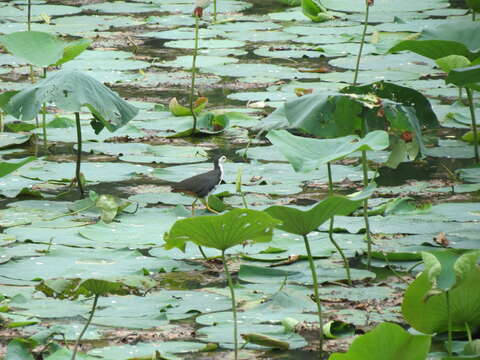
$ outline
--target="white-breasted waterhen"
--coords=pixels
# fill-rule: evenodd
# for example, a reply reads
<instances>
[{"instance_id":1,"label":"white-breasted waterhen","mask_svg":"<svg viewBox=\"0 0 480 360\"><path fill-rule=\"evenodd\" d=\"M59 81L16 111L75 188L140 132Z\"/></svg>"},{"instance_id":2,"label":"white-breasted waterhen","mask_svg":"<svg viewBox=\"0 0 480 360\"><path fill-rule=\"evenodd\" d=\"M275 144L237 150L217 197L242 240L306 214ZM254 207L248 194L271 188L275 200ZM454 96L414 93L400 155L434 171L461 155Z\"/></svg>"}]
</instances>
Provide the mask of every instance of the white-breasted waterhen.
<instances>
[{"instance_id":1,"label":"white-breasted waterhen","mask_svg":"<svg viewBox=\"0 0 480 360\"><path fill-rule=\"evenodd\" d=\"M226 161L226 157L222 155L214 157L214 169L209 171L183 180L173 185L172 186L172 192L177 192L196 197L192 205L192 214L194 214L195 208L195 204L199 198L207 209L212 212L217 213L217 212L209 207L208 202L208 195L213 192L223 179L223 170L222 163Z\"/></svg>"}]
</instances>

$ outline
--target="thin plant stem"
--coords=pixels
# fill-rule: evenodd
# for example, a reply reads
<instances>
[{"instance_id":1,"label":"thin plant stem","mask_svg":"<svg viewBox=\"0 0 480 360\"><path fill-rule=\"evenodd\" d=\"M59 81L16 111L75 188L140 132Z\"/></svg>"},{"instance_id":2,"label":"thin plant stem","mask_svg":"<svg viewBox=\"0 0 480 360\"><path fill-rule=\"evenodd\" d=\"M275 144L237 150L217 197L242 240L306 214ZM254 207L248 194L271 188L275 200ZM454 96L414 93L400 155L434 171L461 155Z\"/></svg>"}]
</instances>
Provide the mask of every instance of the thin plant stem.
<instances>
[{"instance_id":1,"label":"thin plant stem","mask_svg":"<svg viewBox=\"0 0 480 360\"><path fill-rule=\"evenodd\" d=\"M46 103L43 103L42 108L42 127L43 139L44 153L46 154L48 150L47 132L46 129Z\"/></svg>"},{"instance_id":2,"label":"thin plant stem","mask_svg":"<svg viewBox=\"0 0 480 360\"><path fill-rule=\"evenodd\" d=\"M27 30L30 31L31 31L31 0L28 0L27 11Z\"/></svg>"},{"instance_id":3,"label":"thin plant stem","mask_svg":"<svg viewBox=\"0 0 480 360\"><path fill-rule=\"evenodd\" d=\"M476 21L476 12L473 8L472 11L472 21Z\"/></svg>"},{"instance_id":4,"label":"thin plant stem","mask_svg":"<svg viewBox=\"0 0 480 360\"><path fill-rule=\"evenodd\" d=\"M202 256L205 260L208 260L208 258L205 253L202 247L199 245L198 248Z\"/></svg>"},{"instance_id":5,"label":"thin plant stem","mask_svg":"<svg viewBox=\"0 0 480 360\"><path fill-rule=\"evenodd\" d=\"M459 86L458 89L459 90L458 101L461 102L462 100L462 94L463 96L462 92L463 88Z\"/></svg>"},{"instance_id":6,"label":"thin plant stem","mask_svg":"<svg viewBox=\"0 0 480 360\"><path fill-rule=\"evenodd\" d=\"M3 111L0 110L0 132L4 132L4 120L3 122L4 115Z\"/></svg>"},{"instance_id":7,"label":"thin plant stem","mask_svg":"<svg viewBox=\"0 0 480 360\"><path fill-rule=\"evenodd\" d=\"M196 62L198 50L198 43L199 21L199 17L195 15L195 28L194 47L192 61L192 68L190 96L190 109L192 114L193 120L192 132L192 136L194 136L196 132L197 122L197 117L194 110L194 94L195 90L196 70Z\"/></svg>"},{"instance_id":8,"label":"thin plant stem","mask_svg":"<svg viewBox=\"0 0 480 360\"><path fill-rule=\"evenodd\" d=\"M476 120L475 109L473 99L473 90L467 87L466 86L466 91L468 99L471 118L471 123L473 135L475 159L476 163L480 163L479 153L478 146L479 146L478 141L478 130L476 124Z\"/></svg>"},{"instance_id":9,"label":"thin plant stem","mask_svg":"<svg viewBox=\"0 0 480 360\"><path fill-rule=\"evenodd\" d=\"M365 12L364 25L361 40L358 54L355 69L353 84L354 86L357 85L358 76L361 58L365 41L368 24L369 12L369 0L365 0L365 6L366 8Z\"/></svg>"},{"instance_id":10,"label":"thin plant stem","mask_svg":"<svg viewBox=\"0 0 480 360\"><path fill-rule=\"evenodd\" d=\"M303 235L304 242L306 250L313 281L314 300L317 306L318 315L319 321L319 358L321 359L323 355L323 324L322 311L321 304L318 291L318 282L317 275L309 243L307 235Z\"/></svg>"},{"instance_id":11,"label":"thin plant stem","mask_svg":"<svg viewBox=\"0 0 480 360\"><path fill-rule=\"evenodd\" d=\"M84 327L78 337L75 344L72 355L71 360L75 360L78 349L79 344L88 327L90 324L94 314L97 304L99 296L98 294L95 294L91 311L86 323Z\"/></svg>"},{"instance_id":12,"label":"thin plant stem","mask_svg":"<svg viewBox=\"0 0 480 360\"><path fill-rule=\"evenodd\" d=\"M367 267L369 271L371 267L372 251L372 240L370 230L368 214L368 197L363 202L363 213L366 232L367 250ZM369 183L368 174L368 170L367 155L365 150L362 150L361 155L362 153L362 158L363 182L364 188L368 187ZM361 132L364 138L368 131L367 124L364 118L361 123L362 127Z\"/></svg>"},{"instance_id":13,"label":"thin plant stem","mask_svg":"<svg viewBox=\"0 0 480 360\"><path fill-rule=\"evenodd\" d=\"M94 205L96 204L91 204L91 205L68 213L59 215L51 218L47 219L47 221L53 221L60 218L67 216L72 216L84 211L88 210L96 206Z\"/></svg>"},{"instance_id":14,"label":"thin plant stem","mask_svg":"<svg viewBox=\"0 0 480 360\"><path fill-rule=\"evenodd\" d=\"M448 290L445 292L446 300L447 313L447 317L448 325L447 323L448 331L448 340L447 351L449 356L452 356L452 322L450 304L450 294Z\"/></svg>"},{"instance_id":15,"label":"thin plant stem","mask_svg":"<svg viewBox=\"0 0 480 360\"><path fill-rule=\"evenodd\" d=\"M471 343L473 341L471 329L468 323L469 322L465 322L465 329L467 334L468 342Z\"/></svg>"},{"instance_id":16,"label":"thin plant stem","mask_svg":"<svg viewBox=\"0 0 480 360\"><path fill-rule=\"evenodd\" d=\"M44 153L46 154L48 150L47 132L46 127L46 103L43 103L42 106L42 121L43 137ZM43 68L43 78L46 78L47 74L47 68Z\"/></svg>"},{"instance_id":17,"label":"thin plant stem","mask_svg":"<svg viewBox=\"0 0 480 360\"><path fill-rule=\"evenodd\" d=\"M81 169L81 162L82 144L81 125L80 120L80 116L78 112L75 112L76 125L77 137L77 151L76 166L76 170L75 174L78 187L82 198L84 197L84 192L80 169Z\"/></svg>"},{"instance_id":18,"label":"thin plant stem","mask_svg":"<svg viewBox=\"0 0 480 360\"><path fill-rule=\"evenodd\" d=\"M343 260L346 273L347 277L347 281L350 286L352 285L351 275L348 260L345 255L343 251L339 245L336 241L333 236L334 220L334 216L332 216L330 220L329 229L329 241L333 244ZM331 165L329 161L327 164L328 178L329 196L333 196L333 183Z\"/></svg>"},{"instance_id":19,"label":"thin plant stem","mask_svg":"<svg viewBox=\"0 0 480 360\"><path fill-rule=\"evenodd\" d=\"M371 268L372 250L372 242L369 223L368 212L368 199L363 200L363 213L366 231L367 249L367 268L369 269ZM368 168L366 152L364 149L362 152L362 160L363 178L363 182L365 189L368 185Z\"/></svg>"},{"instance_id":20,"label":"thin plant stem","mask_svg":"<svg viewBox=\"0 0 480 360\"><path fill-rule=\"evenodd\" d=\"M224 269L227 279L230 290L231 295L232 307L234 327L234 359L237 360L238 358L238 335L237 314L237 310L236 306L235 293L233 283L228 267L227 261L225 256L225 252L226 251L222 250L222 259L224 267Z\"/></svg>"},{"instance_id":21,"label":"thin plant stem","mask_svg":"<svg viewBox=\"0 0 480 360\"><path fill-rule=\"evenodd\" d=\"M214 0L213 3L214 10L213 19L215 23L217 20L217 0Z\"/></svg>"}]
</instances>

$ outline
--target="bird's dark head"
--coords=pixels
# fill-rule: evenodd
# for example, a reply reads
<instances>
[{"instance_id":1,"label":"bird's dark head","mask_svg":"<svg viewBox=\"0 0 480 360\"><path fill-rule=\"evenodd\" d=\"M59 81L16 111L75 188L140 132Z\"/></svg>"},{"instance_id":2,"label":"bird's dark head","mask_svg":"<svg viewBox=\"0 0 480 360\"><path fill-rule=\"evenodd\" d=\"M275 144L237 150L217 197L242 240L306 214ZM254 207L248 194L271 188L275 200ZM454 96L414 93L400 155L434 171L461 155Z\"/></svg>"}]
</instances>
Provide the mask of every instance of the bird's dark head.
<instances>
[{"instance_id":1,"label":"bird's dark head","mask_svg":"<svg viewBox=\"0 0 480 360\"><path fill-rule=\"evenodd\" d=\"M217 155L215 158L215 162L222 163L224 163L227 159L225 155Z\"/></svg>"}]
</instances>

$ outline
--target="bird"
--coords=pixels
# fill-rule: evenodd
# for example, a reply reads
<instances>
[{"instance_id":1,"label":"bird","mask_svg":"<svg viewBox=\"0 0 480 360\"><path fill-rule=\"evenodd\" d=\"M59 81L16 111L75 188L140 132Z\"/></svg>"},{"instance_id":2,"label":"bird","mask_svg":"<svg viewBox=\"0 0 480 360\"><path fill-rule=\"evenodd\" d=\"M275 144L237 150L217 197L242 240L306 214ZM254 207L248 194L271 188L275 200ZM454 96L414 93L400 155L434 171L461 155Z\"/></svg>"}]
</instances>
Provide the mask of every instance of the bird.
<instances>
[{"instance_id":1,"label":"bird","mask_svg":"<svg viewBox=\"0 0 480 360\"><path fill-rule=\"evenodd\" d=\"M196 197L192 204L192 216L195 212L195 204L199 198L208 210L214 213L218 213L218 212L210 208L207 201L205 200L209 194L213 192L223 179L224 172L222 164L227 160L226 156L222 155L217 155L214 159L214 169L207 172L190 177L172 185L170 191Z\"/></svg>"},{"instance_id":2,"label":"bird","mask_svg":"<svg viewBox=\"0 0 480 360\"><path fill-rule=\"evenodd\" d=\"M203 9L207 8L210 4L211 0L195 0L195 4L194 15L195 16L199 18L202 18L203 14Z\"/></svg>"}]
</instances>

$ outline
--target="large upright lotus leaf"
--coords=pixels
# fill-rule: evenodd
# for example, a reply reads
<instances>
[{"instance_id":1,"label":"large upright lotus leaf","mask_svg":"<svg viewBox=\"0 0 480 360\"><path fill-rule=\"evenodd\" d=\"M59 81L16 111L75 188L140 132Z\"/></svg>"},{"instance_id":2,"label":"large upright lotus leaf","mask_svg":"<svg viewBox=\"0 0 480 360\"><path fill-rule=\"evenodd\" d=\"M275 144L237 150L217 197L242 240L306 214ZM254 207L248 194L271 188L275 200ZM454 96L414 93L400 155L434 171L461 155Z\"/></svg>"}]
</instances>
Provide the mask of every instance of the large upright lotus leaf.
<instances>
[{"instance_id":1,"label":"large upright lotus leaf","mask_svg":"<svg viewBox=\"0 0 480 360\"><path fill-rule=\"evenodd\" d=\"M187 241L191 241L198 245L217 249L223 251L237 245L243 244L247 241L260 242L267 242L271 240L274 227L281 222L263 212L254 210L242 209L234 209L223 215L217 216L207 216L195 217L179 220L175 223L168 233L166 233L164 239L166 243L165 248L170 249L176 247L184 250Z\"/></svg>"},{"instance_id":2,"label":"large upright lotus leaf","mask_svg":"<svg viewBox=\"0 0 480 360\"><path fill-rule=\"evenodd\" d=\"M375 187L371 186L364 191L351 198L343 196L331 196L323 200L307 211L303 211L292 207L284 206L272 206L264 210L273 217L283 222L275 227L287 232L299 235L306 235L313 231L317 230L319 226L332 217L338 215L348 215L358 208L362 204L363 200L369 197L373 192Z\"/></svg>"},{"instance_id":3,"label":"large upright lotus leaf","mask_svg":"<svg viewBox=\"0 0 480 360\"><path fill-rule=\"evenodd\" d=\"M328 360L396 360L400 359L405 360L425 360L430 348L431 342L431 336L427 335L412 335L397 324L389 323L382 323L373 330L355 339L347 353L333 353Z\"/></svg>"},{"instance_id":4,"label":"large upright lotus leaf","mask_svg":"<svg viewBox=\"0 0 480 360\"><path fill-rule=\"evenodd\" d=\"M408 50L429 58L434 59L442 58L451 55L459 55L464 56L472 61L480 56L480 38L478 35L480 32L480 24L477 22L467 22L460 26L456 23L448 23L440 25L436 28L423 30L420 35L416 40L405 40L392 47L388 52L395 52Z\"/></svg>"},{"instance_id":5,"label":"large upright lotus leaf","mask_svg":"<svg viewBox=\"0 0 480 360\"><path fill-rule=\"evenodd\" d=\"M355 131L360 130L361 122L360 115L363 109L362 104L346 95L329 96L321 94L306 95L294 100L288 101L284 105L286 117L292 128L296 128L304 130L313 135L328 137L333 137L349 135Z\"/></svg>"},{"instance_id":6,"label":"large upright lotus leaf","mask_svg":"<svg viewBox=\"0 0 480 360\"><path fill-rule=\"evenodd\" d=\"M434 285L430 280L427 272L423 272L407 289L405 293L402 305L402 313L405 319L411 326L417 330L428 334L447 331L448 327L448 323L446 297L444 293L440 293L435 295L431 295ZM449 291L452 326L454 330L464 331L466 322L471 327L475 327L480 325L480 288L478 285L480 281L480 269L477 265L465 278L460 284Z\"/></svg>"},{"instance_id":7,"label":"large upright lotus leaf","mask_svg":"<svg viewBox=\"0 0 480 360\"><path fill-rule=\"evenodd\" d=\"M63 56L64 50L64 43L56 37L48 33L33 31L24 31L22 32L17 32L6 35L0 37L0 43L11 53L17 57L21 58L34 65L44 67L57 63Z\"/></svg>"},{"instance_id":8,"label":"large upright lotus leaf","mask_svg":"<svg viewBox=\"0 0 480 360\"><path fill-rule=\"evenodd\" d=\"M455 286L458 286L465 277L475 268L477 261L480 256L480 251L473 251L462 254L462 252L450 249L445 251L425 252L421 252L425 267L425 271L428 275L430 281L436 284L436 286L444 291L448 291Z\"/></svg>"},{"instance_id":9,"label":"large upright lotus leaf","mask_svg":"<svg viewBox=\"0 0 480 360\"><path fill-rule=\"evenodd\" d=\"M450 71L446 80L446 84L452 83L458 86L463 86L468 85L474 83L480 83L480 63L479 65L475 65L467 67L459 68L454 69Z\"/></svg>"},{"instance_id":10,"label":"large upright lotus leaf","mask_svg":"<svg viewBox=\"0 0 480 360\"><path fill-rule=\"evenodd\" d=\"M112 132L123 126L136 116L139 110L122 99L114 92L104 85L93 78L78 71L66 70L61 70L13 96L7 106L8 112L15 117L24 120L32 120L39 112L43 103L55 103L56 106L64 110L75 112L80 112L83 107L87 107L102 123L108 130Z\"/></svg>"},{"instance_id":11,"label":"large upright lotus leaf","mask_svg":"<svg viewBox=\"0 0 480 360\"><path fill-rule=\"evenodd\" d=\"M359 86L349 86L342 89L341 92L346 93L367 94L372 93L384 99L389 99L398 103L414 108L416 115L419 119L422 125L431 128L438 128L439 124L430 102L421 92L409 87L401 86L394 83L382 81L381 81Z\"/></svg>"},{"instance_id":12,"label":"large upright lotus leaf","mask_svg":"<svg viewBox=\"0 0 480 360\"><path fill-rule=\"evenodd\" d=\"M273 130L268 133L267 137L280 151L288 160L296 171L307 172L316 169L329 162L341 159L350 154L357 151L376 151L386 149L389 145L389 140L388 133L382 130L373 131L367 134L364 139L355 135L351 135L339 138L329 139L315 139L292 135L287 130Z\"/></svg>"}]
</instances>

